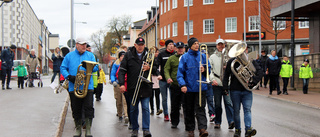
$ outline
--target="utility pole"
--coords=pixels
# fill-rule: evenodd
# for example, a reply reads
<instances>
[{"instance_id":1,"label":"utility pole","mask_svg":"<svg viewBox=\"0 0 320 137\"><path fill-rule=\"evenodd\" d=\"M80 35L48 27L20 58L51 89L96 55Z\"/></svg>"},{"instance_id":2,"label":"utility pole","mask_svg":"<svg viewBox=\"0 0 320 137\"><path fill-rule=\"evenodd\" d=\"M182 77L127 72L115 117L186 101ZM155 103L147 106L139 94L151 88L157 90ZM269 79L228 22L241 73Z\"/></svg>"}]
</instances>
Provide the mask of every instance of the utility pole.
<instances>
[{"instance_id":1,"label":"utility pole","mask_svg":"<svg viewBox=\"0 0 320 137\"><path fill-rule=\"evenodd\" d=\"M295 12L294 14L295 6L295 0L292 0L291 5L291 44L290 42L291 48L291 60L293 72L292 71L291 83L291 87L294 88L294 73L295 75L294 71L295 72L294 66L295 62L294 56L295 58L295 39L294 41L295 35L294 22Z\"/></svg>"}]
</instances>

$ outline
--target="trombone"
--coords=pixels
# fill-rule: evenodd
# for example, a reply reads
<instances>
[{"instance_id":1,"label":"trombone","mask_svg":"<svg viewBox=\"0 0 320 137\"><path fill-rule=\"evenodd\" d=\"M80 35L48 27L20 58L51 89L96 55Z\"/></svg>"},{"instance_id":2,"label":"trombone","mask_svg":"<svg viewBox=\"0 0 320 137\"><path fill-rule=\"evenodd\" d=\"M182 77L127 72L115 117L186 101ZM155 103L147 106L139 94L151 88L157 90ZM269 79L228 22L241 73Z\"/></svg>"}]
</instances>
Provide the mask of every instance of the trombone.
<instances>
[{"instance_id":1,"label":"trombone","mask_svg":"<svg viewBox=\"0 0 320 137\"><path fill-rule=\"evenodd\" d=\"M134 93L133 98L131 103L134 107L136 103L136 102L139 92L141 84L142 80L143 81L149 84L154 84L151 81L151 74L154 60L155 54L155 47L152 47L149 51L147 55L146 61L143 61L140 71L138 78L138 79ZM146 63L151 64L149 71L148 77L147 78L143 77L145 71L143 71L143 64L145 64Z\"/></svg>"},{"instance_id":2,"label":"trombone","mask_svg":"<svg viewBox=\"0 0 320 137\"><path fill-rule=\"evenodd\" d=\"M201 66L205 65L203 64L202 63L202 54L200 54L199 71L199 81L198 79L199 85L199 105L201 108L201 99L202 89L201 91L202 87L201 88L202 84L203 83L207 84L211 84L211 83L209 79L209 74L208 59L208 52L207 45L205 44L203 44L200 46L201 52L204 51L206 55L206 80L204 81L202 81L202 79Z\"/></svg>"}]
</instances>

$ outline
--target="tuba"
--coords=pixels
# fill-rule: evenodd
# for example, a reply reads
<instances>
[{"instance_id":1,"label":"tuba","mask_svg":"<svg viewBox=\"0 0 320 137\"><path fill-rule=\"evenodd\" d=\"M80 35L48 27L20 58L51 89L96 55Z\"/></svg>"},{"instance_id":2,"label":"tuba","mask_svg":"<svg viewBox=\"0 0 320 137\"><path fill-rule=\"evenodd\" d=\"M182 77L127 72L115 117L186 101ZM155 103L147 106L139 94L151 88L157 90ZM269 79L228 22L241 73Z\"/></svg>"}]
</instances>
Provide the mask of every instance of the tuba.
<instances>
[{"instance_id":1,"label":"tuba","mask_svg":"<svg viewBox=\"0 0 320 137\"><path fill-rule=\"evenodd\" d=\"M221 59L221 64L220 77L219 77L222 82L223 80L223 76L225 69L224 65L225 66L226 66L228 61L231 58L228 55L230 48L235 44L240 42L242 41L236 40L225 40L225 44L226 44L224 49L222 50Z\"/></svg>"},{"instance_id":2,"label":"tuba","mask_svg":"<svg viewBox=\"0 0 320 137\"><path fill-rule=\"evenodd\" d=\"M89 61L82 61L82 62L78 67L77 73L74 85L74 92L75 96L79 98L83 98L87 95L88 89L89 84L91 76L92 76L92 72L95 65L96 65L100 63ZM86 68L86 72L83 70L79 70L80 68L85 62ZM83 87L83 89L80 88Z\"/></svg>"},{"instance_id":3,"label":"tuba","mask_svg":"<svg viewBox=\"0 0 320 137\"><path fill-rule=\"evenodd\" d=\"M250 91L254 90L258 87L259 83L259 82L255 85L250 85L250 84L253 80L253 78L255 75L256 70L252 63L252 59L248 59L248 55L245 53L246 47L247 49L247 44L243 42L239 42L232 47L229 52L229 57L237 57L232 61L231 65L231 69L233 73L235 76L244 87L245 89ZM236 68L234 68L235 64L239 64L240 65Z\"/></svg>"}]
</instances>

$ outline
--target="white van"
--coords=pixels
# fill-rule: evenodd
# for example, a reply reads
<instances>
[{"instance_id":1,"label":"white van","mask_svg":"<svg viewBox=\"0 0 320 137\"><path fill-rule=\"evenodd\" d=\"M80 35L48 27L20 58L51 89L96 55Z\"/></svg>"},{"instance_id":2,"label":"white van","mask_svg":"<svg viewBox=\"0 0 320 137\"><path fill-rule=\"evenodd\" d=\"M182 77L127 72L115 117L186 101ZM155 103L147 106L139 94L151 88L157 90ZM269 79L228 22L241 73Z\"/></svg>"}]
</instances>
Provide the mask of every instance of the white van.
<instances>
[{"instance_id":1,"label":"white van","mask_svg":"<svg viewBox=\"0 0 320 137\"><path fill-rule=\"evenodd\" d=\"M15 68L19 66L21 61L23 62L26 69L27 69L25 62L25 60L14 60L13 63L13 67ZM11 76L11 78L16 78L17 76L18 71L12 71Z\"/></svg>"}]
</instances>

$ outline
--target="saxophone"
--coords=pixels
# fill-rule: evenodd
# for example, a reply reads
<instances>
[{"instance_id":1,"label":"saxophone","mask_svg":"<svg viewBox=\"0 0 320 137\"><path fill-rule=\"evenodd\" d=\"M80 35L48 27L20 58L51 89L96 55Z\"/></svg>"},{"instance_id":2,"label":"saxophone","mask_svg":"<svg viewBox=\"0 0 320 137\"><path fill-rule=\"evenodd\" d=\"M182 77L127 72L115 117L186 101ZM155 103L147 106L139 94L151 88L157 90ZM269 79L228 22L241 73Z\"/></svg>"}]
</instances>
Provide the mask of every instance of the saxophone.
<instances>
[{"instance_id":1,"label":"saxophone","mask_svg":"<svg viewBox=\"0 0 320 137\"><path fill-rule=\"evenodd\" d=\"M88 88L91 76L92 76L92 72L95 65L96 65L100 63L89 61L82 61L82 62L78 67L77 73L74 85L74 93L76 97L81 98L82 98L86 97L88 90ZM85 63L86 67L86 72L83 70L79 70L83 63ZM83 89L80 88L83 87Z\"/></svg>"}]
</instances>

